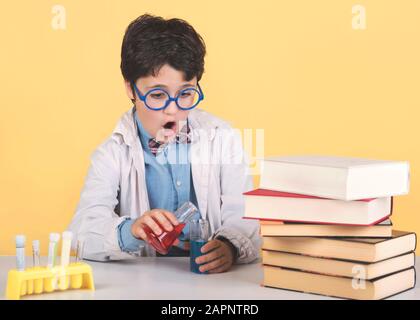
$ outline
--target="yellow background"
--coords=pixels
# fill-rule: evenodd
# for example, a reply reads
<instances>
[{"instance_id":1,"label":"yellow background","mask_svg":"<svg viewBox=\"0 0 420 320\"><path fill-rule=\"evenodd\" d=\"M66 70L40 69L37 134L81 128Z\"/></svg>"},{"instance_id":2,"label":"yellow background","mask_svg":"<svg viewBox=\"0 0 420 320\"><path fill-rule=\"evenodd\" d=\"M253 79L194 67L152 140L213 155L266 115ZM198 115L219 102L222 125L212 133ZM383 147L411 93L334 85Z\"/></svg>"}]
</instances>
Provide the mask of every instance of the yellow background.
<instances>
[{"instance_id":1,"label":"yellow background","mask_svg":"<svg viewBox=\"0 0 420 320\"><path fill-rule=\"evenodd\" d=\"M51 26L53 1L27 1L2 1L0 13L0 175L0 254L14 254L14 234L25 233L28 240L41 239L42 254L46 254L48 233L64 231L75 210L93 150L110 134L121 114L130 108L130 102L126 96L119 68L121 43L124 31L130 21L146 12L168 17L180 17L190 22L206 41L208 52L202 86L206 96L202 108L230 121L238 128L265 129L265 155L312 153L411 161L411 190L409 195L396 198L393 221L396 228L420 233L420 175L419 125L420 41L420 1L350 1L346 0L314 1L130 1L93 1L59 0L67 12L67 27L65 31L53 30ZM366 7L367 30L352 30L352 6L360 3Z\"/></svg>"}]
</instances>

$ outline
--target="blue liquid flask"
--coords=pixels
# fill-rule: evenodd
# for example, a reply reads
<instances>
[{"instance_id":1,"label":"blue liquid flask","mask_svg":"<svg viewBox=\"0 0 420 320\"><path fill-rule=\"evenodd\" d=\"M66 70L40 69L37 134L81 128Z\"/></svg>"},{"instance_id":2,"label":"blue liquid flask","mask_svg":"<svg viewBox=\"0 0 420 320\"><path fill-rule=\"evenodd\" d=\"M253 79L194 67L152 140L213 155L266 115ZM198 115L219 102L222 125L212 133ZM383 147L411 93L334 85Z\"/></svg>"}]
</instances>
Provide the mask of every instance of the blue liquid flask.
<instances>
[{"instance_id":1,"label":"blue liquid flask","mask_svg":"<svg viewBox=\"0 0 420 320\"><path fill-rule=\"evenodd\" d=\"M198 220L192 220L190 223L190 270L195 273L202 274L206 274L209 272L201 272L199 269L200 265L195 262L196 257L202 256L201 249L208 241L210 232L209 227L208 221L200 219Z\"/></svg>"}]
</instances>

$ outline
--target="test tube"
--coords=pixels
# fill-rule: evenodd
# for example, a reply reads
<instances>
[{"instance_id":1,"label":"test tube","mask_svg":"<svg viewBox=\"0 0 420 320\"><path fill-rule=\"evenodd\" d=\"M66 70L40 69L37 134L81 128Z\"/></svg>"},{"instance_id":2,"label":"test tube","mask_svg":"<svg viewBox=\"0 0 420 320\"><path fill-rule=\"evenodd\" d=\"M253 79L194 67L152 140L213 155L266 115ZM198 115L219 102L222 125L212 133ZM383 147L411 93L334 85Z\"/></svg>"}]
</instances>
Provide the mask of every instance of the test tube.
<instances>
[{"instance_id":1,"label":"test tube","mask_svg":"<svg viewBox=\"0 0 420 320\"><path fill-rule=\"evenodd\" d=\"M34 240L32 241L33 257L33 267L39 267L40 265L40 244L39 240Z\"/></svg>"},{"instance_id":2,"label":"test tube","mask_svg":"<svg viewBox=\"0 0 420 320\"><path fill-rule=\"evenodd\" d=\"M73 274L70 279L70 287L74 289L78 289L82 287L83 283L83 276L80 274ZM75 259L75 263L81 262L83 259L84 240L80 239L77 239L76 254Z\"/></svg>"},{"instance_id":3,"label":"test tube","mask_svg":"<svg viewBox=\"0 0 420 320\"><path fill-rule=\"evenodd\" d=\"M79 262L83 260L83 256L84 242L82 239L78 239L77 242L76 254L75 258L75 262Z\"/></svg>"},{"instance_id":4,"label":"test tube","mask_svg":"<svg viewBox=\"0 0 420 320\"><path fill-rule=\"evenodd\" d=\"M69 263L70 257L70 253L72 236L72 232L68 231L64 231L62 235L62 241L61 260L61 266L67 266Z\"/></svg>"},{"instance_id":5,"label":"test tube","mask_svg":"<svg viewBox=\"0 0 420 320\"><path fill-rule=\"evenodd\" d=\"M20 272L26 271L25 270L25 245L26 237L23 235L18 235L15 237L16 249L16 269ZM23 295L27 294L27 281L23 281L20 290L20 294Z\"/></svg>"},{"instance_id":6,"label":"test tube","mask_svg":"<svg viewBox=\"0 0 420 320\"><path fill-rule=\"evenodd\" d=\"M69 287L70 283L70 276L66 274L66 270L65 267L69 266L70 257L71 243L73 234L69 231L66 231L62 233L62 240L61 261L61 275L59 279L59 283L58 286L60 290L65 290Z\"/></svg>"},{"instance_id":7,"label":"test tube","mask_svg":"<svg viewBox=\"0 0 420 320\"><path fill-rule=\"evenodd\" d=\"M49 242L48 261L48 265L47 263L48 268L53 268L55 264L56 253L57 249L57 244L60 238L60 234L56 233L51 233L49 238L50 242Z\"/></svg>"},{"instance_id":8,"label":"test tube","mask_svg":"<svg viewBox=\"0 0 420 320\"><path fill-rule=\"evenodd\" d=\"M54 268L55 264L57 249L58 242L60 238L60 234L56 233L51 233L49 237L48 257L48 261L47 266L50 269ZM57 278L58 277L54 276L50 278L45 278L44 281L43 287L45 292L51 292L55 290L57 286Z\"/></svg>"},{"instance_id":9,"label":"test tube","mask_svg":"<svg viewBox=\"0 0 420 320\"><path fill-rule=\"evenodd\" d=\"M32 241L33 259L33 267L36 268L40 267L40 241L38 240L34 240ZM33 279L33 283L30 282L32 281L28 281L28 293L32 291L36 293L37 294L42 293L43 289L43 281L42 277L41 279Z\"/></svg>"},{"instance_id":10,"label":"test tube","mask_svg":"<svg viewBox=\"0 0 420 320\"><path fill-rule=\"evenodd\" d=\"M25 245L26 237L23 235L17 235L15 239L16 245L16 260L17 270L20 271L24 271L25 269Z\"/></svg>"}]
</instances>

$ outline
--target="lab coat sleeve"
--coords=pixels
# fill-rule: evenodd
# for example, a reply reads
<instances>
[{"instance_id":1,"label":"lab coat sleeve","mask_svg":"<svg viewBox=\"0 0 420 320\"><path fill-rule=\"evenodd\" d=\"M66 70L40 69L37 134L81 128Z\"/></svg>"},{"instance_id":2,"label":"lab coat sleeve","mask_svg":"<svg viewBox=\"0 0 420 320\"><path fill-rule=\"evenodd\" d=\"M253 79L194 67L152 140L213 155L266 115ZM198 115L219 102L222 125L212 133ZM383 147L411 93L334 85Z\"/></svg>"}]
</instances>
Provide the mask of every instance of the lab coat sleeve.
<instances>
[{"instance_id":1,"label":"lab coat sleeve","mask_svg":"<svg viewBox=\"0 0 420 320\"><path fill-rule=\"evenodd\" d=\"M225 131L222 138L222 160L220 168L221 198L221 227L215 233L213 237L222 236L229 240L236 248L238 252L236 263L249 263L259 258L261 239L259 233L259 223L254 220L243 219L244 211L244 197L243 193L253 189L253 182L249 167L249 156L244 152L239 132L234 130Z\"/></svg>"},{"instance_id":2,"label":"lab coat sleeve","mask_svg":"<svg viewBox=\"0 0 420 320\"><path fill-rule=\"evenodd\" d=\"M98 261L119 260L134 257L120 249L118 239L118 225L129 217L121 217L116 214L114 210L118 203L118 194L120 179L119 148L121 147L115 140L109 139L96 149L91 158L91 162L85 182L76 211L68 229L74 233L74 240L72 244L73 250L76 246L76 240L80 239L84 241L83 258L85 259Z\"/></svg>"}]
</instances>

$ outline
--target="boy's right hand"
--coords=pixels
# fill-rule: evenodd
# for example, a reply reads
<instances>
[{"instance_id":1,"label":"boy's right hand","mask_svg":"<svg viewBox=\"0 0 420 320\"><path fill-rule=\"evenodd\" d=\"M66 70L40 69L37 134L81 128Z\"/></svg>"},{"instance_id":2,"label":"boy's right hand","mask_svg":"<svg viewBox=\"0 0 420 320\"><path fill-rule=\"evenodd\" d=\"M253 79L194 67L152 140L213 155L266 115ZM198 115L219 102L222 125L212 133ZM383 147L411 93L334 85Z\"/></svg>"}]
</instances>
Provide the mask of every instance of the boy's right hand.
<instances>
[{"instance_id":1,"label":"boy's right hand","mask_svg":"<svg viewBox=\"0 0 420 320\"><path fill-rule=\"evenodd\" d=\"M152 231L155 235L159 236L163 231L172 231L174 226L177 226L179 223L174 214L170 212L163 209L152 209L154 210L147 211L132 224L131 228L131 232L134 237L145 241L150 242L145 231L144 230L144 226L148 226ZM163 226L164 230L161 230Z\"/></svg>"}]
</instances>

